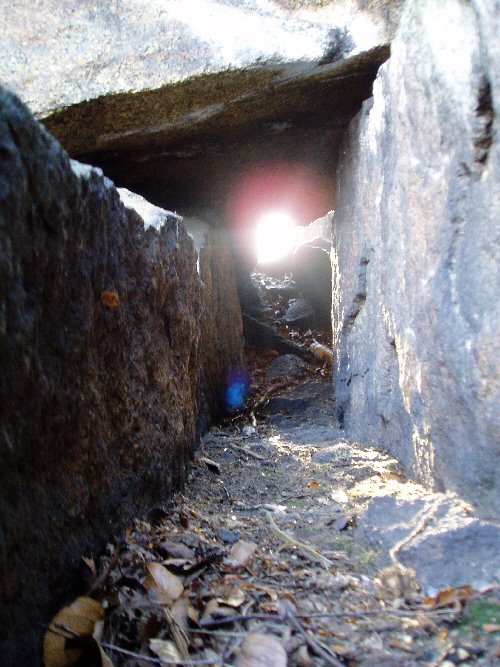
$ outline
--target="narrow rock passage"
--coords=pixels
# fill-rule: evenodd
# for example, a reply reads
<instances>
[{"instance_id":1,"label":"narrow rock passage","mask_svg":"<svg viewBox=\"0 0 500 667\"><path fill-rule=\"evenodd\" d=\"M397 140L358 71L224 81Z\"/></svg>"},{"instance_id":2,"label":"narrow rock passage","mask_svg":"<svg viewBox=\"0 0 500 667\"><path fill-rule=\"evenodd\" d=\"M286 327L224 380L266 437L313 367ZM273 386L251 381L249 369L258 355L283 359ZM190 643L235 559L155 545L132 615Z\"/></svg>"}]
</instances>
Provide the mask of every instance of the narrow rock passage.
<instances>
[{"instance_id":1,"label":"narrow rock passage","mask_svg":"<svg viewBox=\"0 0 500 667\"><path fill-rule=\"evenodd\" d=\"M385 553L361 540L355 527L372 495L381 494L415 499L429 496L421 487L404 479L397 462L380 449L343 440L333 421L331 386L327 379L307 379L271 397L267 416L258 418L256 429L240 417L210 429L197 452L184 493L175 496L173 508L156 507L115 541L97 565L92 558L85 561L95 575L89 595L102 604L98 636L102 653L98 665L204 665L245 667L316 666L412 666L493 665L498 663L498 590L493 587L481 594L470 586L458 587L425 600L412 571L399 564L398 548L392 550L392 566ZM62 641L72 627L65 617L54 620L50 640ZM415 539L427 527L421 516L407 540ZM262 369L271 356L252 354L253 365Z\"/></svg>"}]
</instances>

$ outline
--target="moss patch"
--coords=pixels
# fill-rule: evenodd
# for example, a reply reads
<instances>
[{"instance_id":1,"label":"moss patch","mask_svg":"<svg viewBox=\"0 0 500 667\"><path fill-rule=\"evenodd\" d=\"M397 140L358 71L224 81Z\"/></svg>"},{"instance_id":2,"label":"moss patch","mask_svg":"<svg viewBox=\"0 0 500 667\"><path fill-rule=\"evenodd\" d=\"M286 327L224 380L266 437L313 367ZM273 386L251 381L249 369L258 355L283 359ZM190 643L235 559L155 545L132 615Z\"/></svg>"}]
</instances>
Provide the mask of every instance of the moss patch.
<instances>
[{"instance_id":1,"label":"moss patch","mask_svg":"<svg viewBox=\"0 0 500 667\"><path fill-rule=\"evenodd\" d=\"M463 617L460 621L458 627L459 633L464 634L474 632L483 631L484 626L493 625L500 626L500 604L495 602L485 601L481 601L470 604ZM500 630L494 633L496 636L500 635Z\"/></svg>"}]
</instances>

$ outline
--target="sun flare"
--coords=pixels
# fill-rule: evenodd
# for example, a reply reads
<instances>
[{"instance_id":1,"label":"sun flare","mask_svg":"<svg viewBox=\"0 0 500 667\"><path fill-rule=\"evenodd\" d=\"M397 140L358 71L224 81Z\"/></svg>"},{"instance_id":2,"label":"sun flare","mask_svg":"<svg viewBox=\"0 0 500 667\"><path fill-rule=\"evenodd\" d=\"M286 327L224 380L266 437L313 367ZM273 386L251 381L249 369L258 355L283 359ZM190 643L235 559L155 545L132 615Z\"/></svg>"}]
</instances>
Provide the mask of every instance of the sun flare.
<instances>
[{"instance_id":1,"label":"sun flare","mask_svg":"<svg viewBox=\"0 0 500 667\"><path fill-rule=\"evenodd\" d=\"M286 256L300 241L302 229L296 225L295 221L288 213L281 211L273 211L267 213L261 217L257 223L255 230L255 239L257 255L257 260L259 264L271 263L279 260Z\"/></svg>"}]
</instances>

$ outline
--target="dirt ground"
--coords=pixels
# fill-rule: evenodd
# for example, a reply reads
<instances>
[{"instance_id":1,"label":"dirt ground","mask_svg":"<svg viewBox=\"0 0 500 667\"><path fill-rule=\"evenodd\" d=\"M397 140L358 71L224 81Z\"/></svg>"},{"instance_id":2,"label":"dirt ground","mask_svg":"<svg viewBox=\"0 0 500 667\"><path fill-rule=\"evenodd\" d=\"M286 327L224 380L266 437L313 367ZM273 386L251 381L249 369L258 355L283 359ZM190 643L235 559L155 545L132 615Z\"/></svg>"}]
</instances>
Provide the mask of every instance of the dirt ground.
<instances>
[{"instance_id":1,"label":"dirt ground","mask_svg":"<svg viewBox=\"0 0 500 667\"><path fill-rule=\"evenodd\" d=\"M334 423L328 364L312 358L301 379L269 380L266 368L277 356L272 352L247 351L247 363L253 379L246 411L232 414L205 435L195 457L184 492L175 497L173 504L153 508L112 544L100 558L83 555L92 580L89 593L58 613L45 637L45 658L47 666L71 664L140 667L148 665L211 665L219 667L326 667L446 667L474 665L487 667L500 663L500 611L498 586L480 592L465 584L425 598L412 571L400 564L397 548L383 555L357 538L356 525L371 497L403 489L410 496L419 493L418 486L406 480L395 459L379 448L345 441ZM306 338L327 342L325 333L308 331ZM302 334L291 337L307 343Z\"/></svg>"}]
</instances>

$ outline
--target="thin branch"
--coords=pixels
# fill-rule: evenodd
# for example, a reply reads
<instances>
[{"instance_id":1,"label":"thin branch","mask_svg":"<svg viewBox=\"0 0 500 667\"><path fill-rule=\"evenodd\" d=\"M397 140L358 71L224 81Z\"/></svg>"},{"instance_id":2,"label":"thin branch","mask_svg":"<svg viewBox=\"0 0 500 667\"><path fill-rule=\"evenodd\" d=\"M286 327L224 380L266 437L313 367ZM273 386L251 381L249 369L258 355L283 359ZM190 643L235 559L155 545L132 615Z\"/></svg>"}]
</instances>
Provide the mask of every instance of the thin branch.
<instances>
[{"instance_id":1,"label":"thin branch","mask_svg":"<svg viewBox=\"0 0 500 667\"><path fill-rule=\"evenodd\" d=\"M305 631L295 614L295 610L291 603L283 599L280 604L280 608L283 612L284 620L289 622L293 629L301 635L307 644L314 653L323 659L326 663L332 667L346 667L335 655L331 650Z\"/></svg>"},{"instance_id":2,"label":"thin branch","mask_svg":"<svg viewBox=\"0 0 500 667\"><path fill-rule=\"evenodd\" d=\"M213 665L213 659L193 660L183 660L175 659L171 660L164 658L157 658L146 656L143 654L136 653L111 644L101 642L100 645L104 648L118 653L150 662L154 664L163 665L176 665L185 666L208 665Z\"/></svg>"},{"instance_id":3,"label":"thin branch","mask_svg":"<svg viewBox=\"0 0 500 667\"><path fill-rule=\"evenodd\" d=\"M219 619L215 619L201 622L202 628L218 627L222 625L231 624L237 622L241 622L251 620L278 621L283 621L282 617L276 614L239 614L241 615L236 615Z\"/></svg>"},{"instance_id":4,"label":"thin branch","mask_svg":"<svg viewBox=\"0 0 500 667\"><path fill-rule=\"evenodd\" d=\"M327 569L333 567L334 563L322 555L317 551L308 545L299 541L288 533L279 528L274 521L270 513L267 513L267 517L272 531L275 535L285 543L296 547L298 552L309 560L320 564Z\"/></svg>"},{"instance_id":5,"label":"thin branch","mask_svg":"<svg viewBox=\"0 0 500 667\"><path fill-rule=\"evenodd\" d=\"M237 451L241 452L249 456L261 461L269 461L269 459L250 450L244 447L235 444L230 442L222 443L225 447L226 445Z\"/></svg>"}]
</instances>

